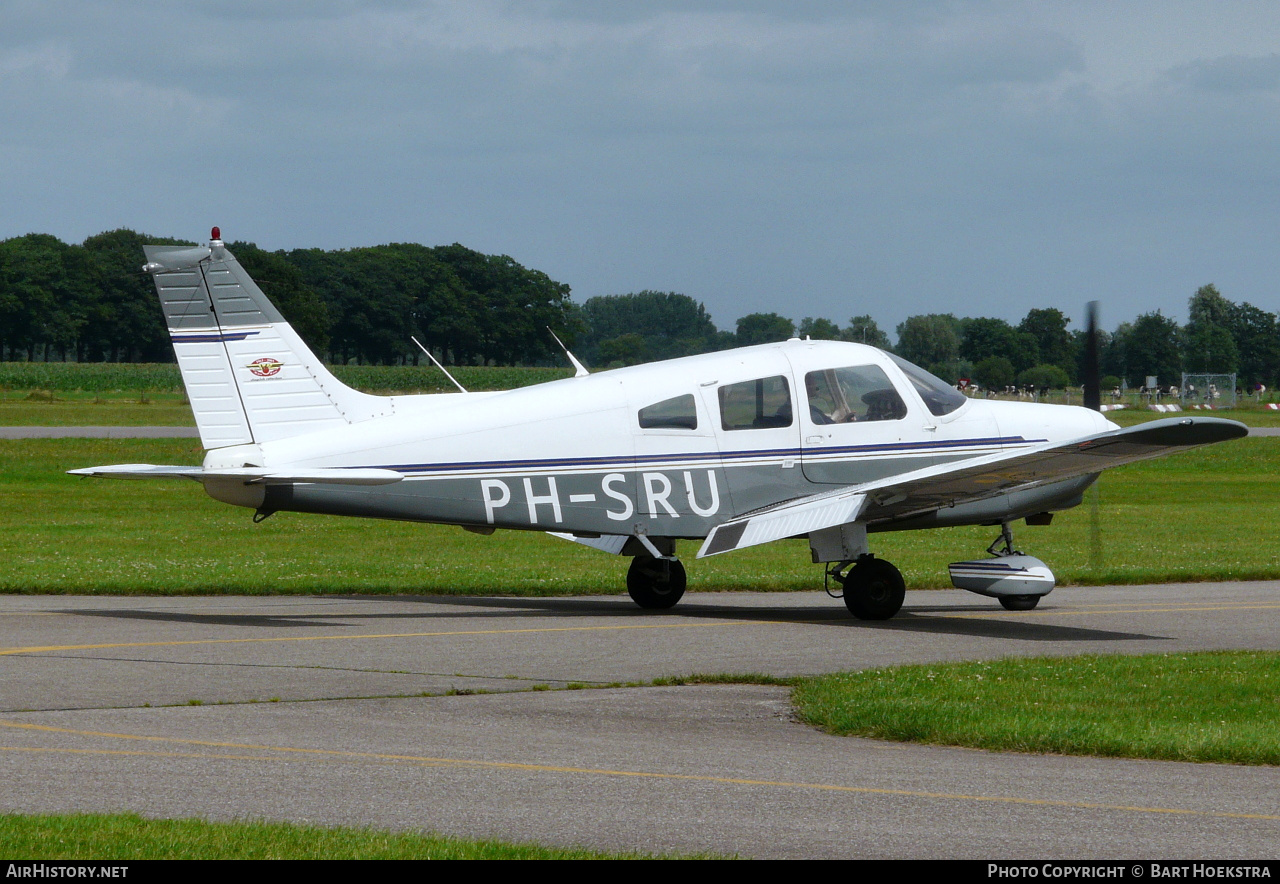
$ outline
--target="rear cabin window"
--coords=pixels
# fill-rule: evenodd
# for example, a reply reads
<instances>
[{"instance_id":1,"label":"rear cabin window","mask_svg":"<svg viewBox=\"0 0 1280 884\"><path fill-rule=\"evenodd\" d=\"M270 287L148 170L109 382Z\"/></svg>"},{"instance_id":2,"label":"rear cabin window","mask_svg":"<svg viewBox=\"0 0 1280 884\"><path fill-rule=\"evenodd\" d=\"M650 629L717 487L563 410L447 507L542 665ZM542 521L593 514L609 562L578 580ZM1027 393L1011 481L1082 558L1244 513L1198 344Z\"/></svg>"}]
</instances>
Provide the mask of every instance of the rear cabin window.
<instances>
[{"instance_id":1,"label":"rear cabin window","mask_svg":"<svg viewBox=\"0 0 1280 884\"><path fill-rule=\"evenodd\" d=\"M721 411L722 425L725 430L742 430L787 427L793 424L793 411L788 383L785 376L775 376L722 386L718 391Z\"/></svg>"},{"instance_id":2,"label":"rear cabin window","mask_svg":"<svg viewBox=\"0 0 1280 884\"><path fill-rule=\"evenodd\" d=\"M694 395L687 394L667 399L640 409L638 413L639 427L646 429L662 428L695 430L698 424Z\"/></svg>"},{"instance_id":3,"label":"rear cabin window","mask_svg":"<svg viewBox=\"0 0 1280 884\"><path fill-rule=\"evenodd\" d=\"M892 383L880 367L872 365L836 368L810 372L805 377L811 421L819 425L839 423L900 420L906 417L907 411L906 405Z\"/></svg>"}]
</instances>

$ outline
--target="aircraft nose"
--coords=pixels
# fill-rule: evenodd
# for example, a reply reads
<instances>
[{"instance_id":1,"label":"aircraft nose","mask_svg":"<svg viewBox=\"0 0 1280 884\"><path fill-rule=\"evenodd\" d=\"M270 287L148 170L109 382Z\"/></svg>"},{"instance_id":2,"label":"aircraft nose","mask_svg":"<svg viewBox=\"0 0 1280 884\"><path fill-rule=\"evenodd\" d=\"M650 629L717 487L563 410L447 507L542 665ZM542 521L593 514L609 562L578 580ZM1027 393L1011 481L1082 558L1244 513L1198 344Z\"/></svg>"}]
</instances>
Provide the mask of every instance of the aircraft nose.
<instances>
[{"instance_id":1,"label":"aircraft nose","mask_svg":"<svg viewBox=\"0 0 1280 884\"><path fill-rule=\"evenodd\" d=\"M1058 415L1061 421L1059 425L1060 439L1066 439L1092 435L1118 429L1118 425L1111 421L1102 413L1081 407L1074 407L1069 409L1060 409Z\"/></svg>"},{"instance_id":2,"label":"aircraft nose","mask_svg":"<svg viewBox=\"0 0 1280 884\"><path fill-rule=\"evenodd\" d=\"M1095 412L1088 409L1083 409L1092 417L1093 423L1093 427L1092 432L1103 432L1121 428L1118 424L1107 418L1105 414L1100 412Z\"/></svg>"}]
</instances>

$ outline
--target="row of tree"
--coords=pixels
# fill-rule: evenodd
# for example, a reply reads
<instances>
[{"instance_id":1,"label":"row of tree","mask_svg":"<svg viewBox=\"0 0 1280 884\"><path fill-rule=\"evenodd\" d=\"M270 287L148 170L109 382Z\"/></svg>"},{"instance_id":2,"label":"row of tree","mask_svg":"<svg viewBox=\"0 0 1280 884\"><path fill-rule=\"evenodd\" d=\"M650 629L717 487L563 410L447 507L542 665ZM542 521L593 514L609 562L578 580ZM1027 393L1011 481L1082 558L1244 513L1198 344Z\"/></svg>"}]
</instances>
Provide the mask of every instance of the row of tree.
<instances>
[{"instance_id":1,"label":"row of tree","mask_svg":"<svg viewBox=\"0 0 1280 884\"><path fill-rule=\"evenodd\" d=\"M510 364L545 362L556 356L556 346L546 330L550 327L571 340L582 324L568 287L505 256L484 255L456 244L431 248L411 243L332 251L315 249L269 252L238 241L228 247L309 344L332 361L386 364L417 360L421 355L410 339L415 336L453 363ZM150 277L140 271L144 244L187 244L119 229L90 238L81 245L68 245L49 235L33 234L0 242L0 359L90 361L173 361L172 350Z\"/></svg>"},{"instance_id":2,"label":"row of tree","mask_svg":"<svg viewBox=\"0 0 1280 884\"><path fill-rule=\"evenodd\" d=\"M1180 383L1182 373L1236 373L1239 386L1261 384L1274 388L1280 373L1280 323L1276 315L1246 303L1231 303L1211 283L1198 289L1189 300L1189 322L1184 327L1160 311L1145 313L1109 332L1099 332L1099 357L1105 384L1140 386L1151 376L1164 385ZM915 316L898 326L897 353L948 378L965 376L992 388L1025 381L1054 386L1078 383L1084 360L1085 332L1067 330L1071 320L1057 309L1032 309L1017 327L990 317L958 319L950 315Z\"/></svg>"},{"instance_id":3,"label":"row of tree","mask_svg":"<svg viewBox=\"0 0 1280 884\"><path fill-rule=\"evenodd\" d=\"M1025 381L1056 386L1079 382L1084 333L1070 330L1071 318L1056 308L1031 309L1017 326L996 318L929 314L912 316L897 326L896 346L870 315L853 316L843 328L831 319L807 317L798 324L777 313L753 313L738 320L734 332L718 330L703 304L684 294L651 291L594 297L577 306L568 287L505 256L486 255L458 245L395 244L344 250L303 249L269 252L248 243L231 243L231 250L309 344L333 362L371 364L417 363L422 356L410 339L415 335L444 361L455 364L545 364L563 359L547 330L552 328L591 367L626 365L801 336L864 343L892 351L952 382L965 377L992 388ZM37 233L0 241L0 358L9 360L172 361L172 351L149 277L139 271L143 243L185 244L120 229L91 237L78 246ZM1192 295L1186 327L1156 310L1099 336L1103 373L1137 386L1153 375L1163 383L1177 383L1183 371L1237 373L1241 383L1275 386L1280 368L1280 323L1276 315L1247 303L1233 304L1209 284Z\"/></svg>"},{"instance_id":4,"label":"row of tree","mask_svg":"<svg viewBox=\"0 0 1280 884\"><path fill-rule=\"evenodd\" d=\"M1084 360L1085 333L1069 328L1073 319L1056 308L1034 308L1016 325L990 317L958 318L951 314L913 315L896 327L896 346L870 315L853 316L844 328L830 319L806 317L797 325L777 313L753 314L738 320L736 333L718 331L700 303L676 293L644 292L588 299L582 309L586 327L580 347L594 365L629 364L797 336L864 343L891 351L952 382L967 378L985 387L1000 388L1015 384L1058 387L1079 383ZM1190 299L1190 320L1185 327L1158 311L1144 314L1110 332L1099 332L1099 357L1107 385L1141 385L1152 375L1162 384L1179 384L1182 372L1237 373L1239 384L1275 386L1280 376L1280 319L1248 303L1236 304L1223 297L1212 284L1201 287Z\"/></svg>"},{"instance_id":5,"label":"row of tree","mask_svg":"<svg viewBox=\"0 0 1280 884\"><path fill-rule=\"evenodd\" d=\"M1000 388L1015 384L1058 387L1079 383L1085 356L1085 332L1069 328L1073 319L1056 308L1034 308L1016 325L990 317L958 318L951 314L913 315L896 327L896 346L870 315L853 316L843 328L830 319L805 317L798 326L778 313L752 314L738 320L736 333L717 331L702 305L682 294L648 292L591 298L581 308L586 326L581 347L595 365L629 364L798 336L865 343L891 351L953 383L966 378L986 387ZM1140 386L1152 375L1162 384L1180 384L1182 372L1237 373L1239 384L1275 386L1280 375L1280 319L1248 303L1235 304L1221 295L1213 285L1205 285L1190 298L1190 320L1185 327L1158 311L1144 314L1110 332L1099 331L1099 356L1105 384Z\"/></svg>"}]
</instances>

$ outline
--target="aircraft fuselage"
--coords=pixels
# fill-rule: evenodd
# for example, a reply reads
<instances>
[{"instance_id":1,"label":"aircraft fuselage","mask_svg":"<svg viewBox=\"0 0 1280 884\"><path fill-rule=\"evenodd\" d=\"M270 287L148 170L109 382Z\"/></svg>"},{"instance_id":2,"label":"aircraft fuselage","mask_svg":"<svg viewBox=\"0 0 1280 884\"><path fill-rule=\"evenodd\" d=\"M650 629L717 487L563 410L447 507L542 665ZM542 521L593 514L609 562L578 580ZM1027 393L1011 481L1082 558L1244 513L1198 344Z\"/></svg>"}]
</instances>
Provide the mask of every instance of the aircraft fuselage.
<instances>
[{"instance_id":1,"label":"aircraft fuselage","mask_svg":"<svg viewBox=\"0 0 1280 884\"><path fill-rule=\"evenodd\" d=\"M401 472L406 481L378 488L313 485L206 487L219 499L268 511L286 510L569 533L699 538L728 518L829 488L858 484L931 466L1097 433L1115 426L1090 410L1070 407L967 399L945 414L935 416L900 365L881 351L856 343L792 341L626 368L499 393L395 397L393 414L284 440L211 451L205 467L250 464L278 468L363 466ZM998 521L1075 504L1088 477L933 513L925 522L931 526ZM862 410L835 422L818 410L834 403L818 396L813 378L840 371L870 376L889 386L863 395L871 400L895 397L893 408L872 414L863 403L842 403ZM922 526L914 520L868 525L871 531Z\"/></svg>"}]
</instances>

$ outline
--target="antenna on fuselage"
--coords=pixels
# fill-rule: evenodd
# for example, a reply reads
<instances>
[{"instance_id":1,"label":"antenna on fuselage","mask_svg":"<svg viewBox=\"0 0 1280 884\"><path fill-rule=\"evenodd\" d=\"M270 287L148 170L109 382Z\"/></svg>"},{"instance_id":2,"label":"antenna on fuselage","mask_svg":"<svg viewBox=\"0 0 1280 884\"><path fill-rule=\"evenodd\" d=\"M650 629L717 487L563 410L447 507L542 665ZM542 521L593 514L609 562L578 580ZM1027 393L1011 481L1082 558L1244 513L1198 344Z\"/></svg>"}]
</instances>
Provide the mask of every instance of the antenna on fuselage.
<instances>
[{"instance_id":1,"label":"antenna on fuselage","mask_svg":"<svg viewBox=\"0 0 1280 884\"><path fill-rule=\"evenodd\" d=\"M575 368L575 373L574 377L584 377L589 375L589 372L569 350L552 329L548 325L547 329Z\"/></svg>"},{"instance_id":2,"label":"antenna on fuselage","mask_svg":"<svg viewBox=\"0 0 1280 884\"><path fill-rule=\"evenodd\" d=\"M454 377L434 356L427 348L418 341L416 337L411 336L411 340L427 355L436 366L442 370L461 392L465 393L469 392Z\"/></svg>"}]
</instances>

